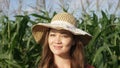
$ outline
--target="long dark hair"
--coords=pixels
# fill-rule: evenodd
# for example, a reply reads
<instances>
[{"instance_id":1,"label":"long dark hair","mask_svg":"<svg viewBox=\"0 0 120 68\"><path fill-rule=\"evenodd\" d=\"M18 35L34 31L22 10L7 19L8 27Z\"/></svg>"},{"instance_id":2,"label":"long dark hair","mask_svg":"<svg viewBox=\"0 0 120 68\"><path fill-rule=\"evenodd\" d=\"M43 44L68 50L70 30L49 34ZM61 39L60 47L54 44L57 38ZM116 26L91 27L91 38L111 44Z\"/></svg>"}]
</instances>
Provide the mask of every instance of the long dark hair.
<instances>
[{"instance_id":1,"label":"long dark hair","mask_svg":"<svg viewBox=\"0 0 120 68\"><path fill-rule=\"evenodd\" d=\"M84 47L82 43L78 37L79 36L74 36L74 38L73 38L75 42L75 43L71 48L70 52L71 60L71 68L84 68ZM46 36L45 41L43 47L42 55L42 59L39 61L41 61L39 66L37 67L40 68L56 68L57 67L54 63L54 58L53 54L50 49L48 43L48 37L49 33L47 33Z\"/></svg>"}]
</instances>

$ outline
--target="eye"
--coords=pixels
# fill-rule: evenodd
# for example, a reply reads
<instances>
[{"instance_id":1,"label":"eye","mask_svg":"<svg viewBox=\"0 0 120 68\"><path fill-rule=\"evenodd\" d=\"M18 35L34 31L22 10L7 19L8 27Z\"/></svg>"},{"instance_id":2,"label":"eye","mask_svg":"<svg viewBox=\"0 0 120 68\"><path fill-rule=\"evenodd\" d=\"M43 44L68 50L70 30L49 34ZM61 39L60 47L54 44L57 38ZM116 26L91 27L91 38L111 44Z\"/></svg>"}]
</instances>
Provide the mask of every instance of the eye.
<instances>
[{"instance_id":1,"label":"eye","mask_svg":"<svg viewBox=\"0 0 120 68\"><path fill-rule=\"evenodd\" d=\"M51 33L49 35L50 37L54 37L56 35Z\"/></svg>"}]
</instances>

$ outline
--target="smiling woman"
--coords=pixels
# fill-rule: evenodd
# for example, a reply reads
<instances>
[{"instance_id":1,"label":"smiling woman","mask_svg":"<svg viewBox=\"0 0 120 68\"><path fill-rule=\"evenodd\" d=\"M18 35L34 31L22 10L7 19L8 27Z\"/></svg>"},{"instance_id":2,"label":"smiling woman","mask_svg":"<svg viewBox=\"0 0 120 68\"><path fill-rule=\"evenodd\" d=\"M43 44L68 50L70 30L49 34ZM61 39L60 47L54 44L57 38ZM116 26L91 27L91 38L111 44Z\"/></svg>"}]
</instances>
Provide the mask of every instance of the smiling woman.
<instances>
[{"instance_id":1,"label":"smiling woman","mask_svg":"<svg viewBox=\"0 0 120 68\"><path fill-rule=\"evenodd\" d=\"M40 63L39 68L88 68L88 67L90 68L90 66L86 67L87 66L84 59L84 46L89 43L89 42L91 39L91 35L88 33L82 30L77 28L76 26L76 22L75 18L71 14L64 12L63 13L59 13L54 16L51 22L52 23L39 23L33 26L32 31L32 33L37 43L41 44L43 45L42 58L41 62Z\"/></svg>"},{"instance_id":2,"label":"smiling woman","mask_svg":"<svg viewBox=\"0 0 120 68\"><path fill-rule=\"evenodd\" d=\"M74 42L72 34L70 32L63 30L59 30L51 29L49 34L48 41L50 49L53 53L54 54L56 55L54 57L58 55L59 56L64 57L62 58L69 56L70 51L69 53L71 46L72 46Z\"/></svg>"}]
</instances>

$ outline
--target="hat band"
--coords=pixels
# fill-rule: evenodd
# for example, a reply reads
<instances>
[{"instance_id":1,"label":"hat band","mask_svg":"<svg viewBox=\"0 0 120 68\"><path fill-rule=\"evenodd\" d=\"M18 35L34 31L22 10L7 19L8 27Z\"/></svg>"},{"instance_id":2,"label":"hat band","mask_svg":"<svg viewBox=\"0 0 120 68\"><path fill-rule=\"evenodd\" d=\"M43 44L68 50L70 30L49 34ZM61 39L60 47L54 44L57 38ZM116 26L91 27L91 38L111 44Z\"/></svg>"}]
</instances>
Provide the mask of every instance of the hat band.
<instances>
[{"instance_id":1,"label":"hat band","mask_svg":"<svg viewBox=\"0 0 120 68\"><path fill-rule=\"evenodd\" d=\"M65 28L74 30L76 27L68 22L64 21L52 21L51 24L56 25L58 25Z\"/></svg>"}]
</instances>

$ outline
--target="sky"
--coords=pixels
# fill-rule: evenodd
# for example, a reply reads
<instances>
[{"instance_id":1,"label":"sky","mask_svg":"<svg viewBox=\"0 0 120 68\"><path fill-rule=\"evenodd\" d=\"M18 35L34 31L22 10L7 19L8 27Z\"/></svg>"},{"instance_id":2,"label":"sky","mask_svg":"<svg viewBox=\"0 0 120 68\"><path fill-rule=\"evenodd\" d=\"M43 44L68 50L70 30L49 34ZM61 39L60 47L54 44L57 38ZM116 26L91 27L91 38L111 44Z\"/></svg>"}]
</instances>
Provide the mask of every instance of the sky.
<instances>
[{"instance_id":1,"label":"sky","mask_svg":"<svg viewBox=\"0 0 120 68\"><path fill-rule=\"evenodd\" d=\"M48 12L52 12L56 11L57 12L61 12L62 11L60 5L66 7L66 9L69 5L69 12L73 12L73 11L77 14L75 15L80 14L80 11L82 14L81 10L82 12L82 6L79 4L81 4L81 0L64 0L64 3L61 3L57 0L51 0L53 1L49 0L45 0L46 2L46 9ZM116 15L120 16L120 10L116 11L115 11L115 7L116 7L119 0L99 0L99 7L100 5L99 9L102 10L103 10L108 13L111 14L113 13L116 12ZM23 11L28 11L29 13L33 13L36 12L32 10L35 10L30 7L31 6L35 7L36 5L36 0L24 0L22 7L23 5L22 10ZM97 7L94 5L96 5L96 1L98 0L89 0L90 4L90 5L89 7L86 3L86 0L82 0L84 7L88 13L92 11L93 11L98 14L100 13L97 11ZM9 12L10 10L9 14L15 13L14 12L13 10L17 10L19 2L18 4L18 0L10 0L10 8ZM111 8L109 10L110 5L107 4L112 4ZM68 4L68 6L64 6L64 4Z\"/></svg>"},{"instance_id":2,"label":"sky","mask_svg":"<svg viewBox=\"0 0 120 68\"><path fill-rule=\"evenodd\" d=\"M25 11L32 11L32 8L29 6L35 6L36 0L24 0L23 4L22 7L23 5L22 10ZM10 0L10 11L17 10L18 6L19 2L18 4L18 0Z\"/></svg>"}]
</instances>

